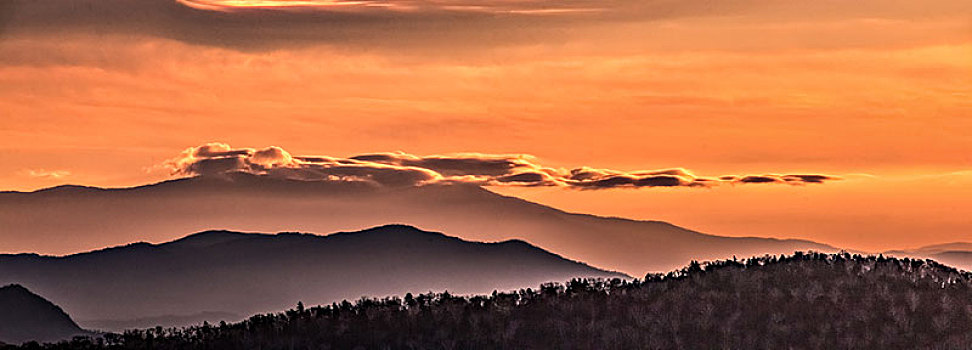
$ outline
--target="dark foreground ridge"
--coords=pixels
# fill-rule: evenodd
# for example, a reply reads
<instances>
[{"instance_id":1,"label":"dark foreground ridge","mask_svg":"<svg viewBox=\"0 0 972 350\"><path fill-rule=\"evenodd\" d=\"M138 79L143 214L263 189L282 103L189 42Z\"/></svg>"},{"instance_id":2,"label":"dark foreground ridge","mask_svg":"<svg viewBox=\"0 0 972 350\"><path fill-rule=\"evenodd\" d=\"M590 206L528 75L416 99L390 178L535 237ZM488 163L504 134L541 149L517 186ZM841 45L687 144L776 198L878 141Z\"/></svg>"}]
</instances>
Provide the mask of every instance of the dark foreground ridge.
<instances>
[{"instance_id":1,"label":"dark foreground ridge","mask_svg":"<svg viewBox=\"0 0 972 350\"><path fill-rule=\"evenodd\" d=\"M125 349L686 349L965 349L972 348L972 275L931 261L841 254L797 253L788 257L767 257L691 265L667 274L649 274L642 280L573 280L565 285L547 284L539 288L467 298L444 293L381 299L368 299L305 309L303 305L279 314L258 315L240 323L198 326L181 329L153 329L106 335L100 342L83 338L45 347L51 349L94 348Z\"/></svg>"},{"instance_id":2,"label":"dark foreground ridge","mask_svg":"<svg viewBox=\"0 0 972 350\"><path fill-rule=\"evenodd\" d=\"M0 343L5 342L16 344L31 340L52 342L64 339L70 339L74 336L90 334L83 330L58 306L19 285L12 284L0 288Z\"/></svg>"}]
</instances>

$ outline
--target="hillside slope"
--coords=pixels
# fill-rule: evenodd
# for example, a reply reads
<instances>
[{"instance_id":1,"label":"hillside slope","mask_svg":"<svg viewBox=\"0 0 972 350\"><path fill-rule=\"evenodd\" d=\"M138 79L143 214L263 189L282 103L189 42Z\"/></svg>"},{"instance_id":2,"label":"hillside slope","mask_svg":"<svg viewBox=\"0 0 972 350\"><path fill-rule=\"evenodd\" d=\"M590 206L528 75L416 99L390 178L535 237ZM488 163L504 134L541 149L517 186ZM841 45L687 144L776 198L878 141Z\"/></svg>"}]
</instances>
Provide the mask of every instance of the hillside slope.
<instances>
[{"instance_id":1,"label":"hillside slope","mask_svg":"<svg viewBox=\"0 0 972 350\"><path fill-rule=\"evenodd\" d=\"M44 298L33 293L22 286L13 284L0 287L0 343L18 344L29 341L50 342L68 339L77 335L84 335L89 333L80 328L62 309Z\"/></svg>"},{"instance_id":2,"label":"hillside slope","mask_svg":"<svg viewBox=\"0 0 972 350\"><path fill-rule=\"evenodd\" d=\"M306 309L301 307L279 314L255 316L242 323L214 326L199 326L179 331L146 331L111 337L117 349L207 349L219 348L362 349L840 349L969 349L972 344L972 275L929 261L872 257L799 253L785 258L772 257L689 266L666 275L648 275L645 281L627 282L619 279L607 281L575 280L565 286L547 284L538 289L467 298L444 294L407 295L403 298L365 300ZM82 344L64 344L62 348L82 348Z\"/></svg>"},{"instance_id":3,"label":"hillside slope","mask_svg":"<svg viewBox=\"0 0 972 350\"><path fill-rule=\"evenodd\" d=\"M455 293L486 293L496 290L516 289L541 283L578 277L615 277L624 275L598 269L560 257L522 241L479 243L399 225L390 225L357 232L338 233L325 236L298 233L252 234L227 231L206 231L160 245L140 243L63 257L49 257L34 255L0 255L0 283L19 283L58 300L85 326L121 328L144 326L146 321L176 320L170 326L201 322L214 315L223 320L226 314L245 315L282 309L299 301L307 303L327 303L344 299L354 300L364 295L395 295L407 292L448 291Z\"/></svg>"},{"instance_id":4,"label":"hillside slope","mask_svg":"<svg viewBox=\"0 0 972 350\"><path fill-rule=\"evenodd\" d=\"M915 249L907 250L898 250L883 252L884 255L900 257L907 257L923 259L932 259L941 263L968 271L972 271L972 243L964 242L949 243L926 246Z\"/></svg>"}]
</instances>

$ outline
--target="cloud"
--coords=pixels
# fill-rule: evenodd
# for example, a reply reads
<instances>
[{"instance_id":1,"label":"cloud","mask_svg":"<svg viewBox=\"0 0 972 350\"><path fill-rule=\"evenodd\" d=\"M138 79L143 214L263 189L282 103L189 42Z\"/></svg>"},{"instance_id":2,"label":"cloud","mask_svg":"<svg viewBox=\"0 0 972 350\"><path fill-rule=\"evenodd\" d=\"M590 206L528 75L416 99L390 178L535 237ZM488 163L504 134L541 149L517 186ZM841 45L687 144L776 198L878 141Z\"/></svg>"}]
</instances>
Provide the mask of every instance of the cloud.
<instances>
[{"instance_id":1,"label":"cloud","mask_svg":"<svg viewBox=\"0 0 972 350\"><path fill-rule=\"evenodd\" d=\"M354 160L367 161L393 165L426 168L447 176L473 175L478 176L499 176L525 169L540 169L530 162L530 157L522 155L495 155L475 153L464 153L445 156L432 156L420 157L400 152L396 153L378 153L361 155L350 157Z\"/></svg>"},{"instance_id":2,"label":"cloud","mask_svg":"<svg viewBox=\"0 0 972 350\"><path fill-rule=\"evenodd\" d=\"M472 4L467 1L390 0L384 1L368 0L356 1L334 0L1 0L0 5L0 38L21 35L53 35L58 38L83 34L113 34L157 37L197 44L247 50L271 50L320 44L332 44L362 46L390 46L405 45L410 48L430 46L453 47L473 40L477 44L502 42L549 36L552 24L561 29L574 18L591 16L604 10L604 5L621 3L616 0L605 2L584 0L556 3L539 0L513 1L496 0L478 1Z\"/></svg>"},{"instance_id":3,"label":"cloud","mask_svg":"<svg viewBox=\"0 0 972 350\"><path fill-rule=\"evenodd\" d=\"M35 178L58 179L64 178L70 176L72 172L64 170L56 170L34 169L28 169L22 172L24 175Z\"/></svg>"},{"instance_id":4,"label":"cloud","mask_svg":"<svg viewBox=\"0 0 972 350\"><path fill-rule=\"evenodd\" d=\"M51 34L59 38L80 34L109 34L154 36L191 43L247 50L265 50L321 44L406 47L413 51L422 46L453 49L464 46L483 46L554 41L565 38L582 27L596 28L606 24L636 23L681 18L699 18L722 17L741 20L745 24L792 20L800 23L817 20L932 19L966 13L972 9L972 5L966 0L906 1L861 0L835 3L803 2L776 0L758 2L743 0L704 1L700 0L667 1L663 0L578 0L564 1L542 0L154 0L1 0L0 5L0 37L13 35Z\"/></svg>"},{"instance_id":5,"label":"cloud","mask_svg":"<svg viewBox=\"0 0 972 350\"><path fill-rule=\"evenodd\" d=\"M708 187L723 184L752 184L769 183L797 185L822 183L840 179L831 175L807 174L728 175L717 177L703 177L681 168L655 170L623 171L585 167L570 169L546 167L537 163L535 157L517 154L505 155L474 153L460 153L445 155L418 156L402 152L364 154L345 158L322 156L293 156L284 149L273 146L261 149L249 148L233 148L223 143L210 143L187 149L178 156L165 162L164 166L175 175L202 176L215 176L235 172L242 172L273 177L309 181L329 181L362 182L383 187L409 187L440 183L459 183L486 186L521 186L528 187L545 186L592 190L618 188L671 187Z\"/></svg>"},{"instance_id":6,"label":"cloud","mask_svg":"<svg viewBox=\"0 0 972 350\"><path fill-rule=\"evenodd\" d=\"M225 12L286 10L292 11L369 12L427 12L478 13L501 14L524 14L531 15L558 14L580 12L593 12L604 10L604 4L609 6L613 1L577 0L559 3L540 0L513 1L491 0L472 2L464 0L442 0L436 1L420 0L229 0L173 0L194 9Z\"/></svg>"},{"instance_id":7,"label":"cloud","mask_svg":"<svg viewBox=\"0 0 972 350\"><path fill-rule=\"evenodd\" d=\"M838 180L839 178L830 175L810 174L791 174L785 175L769 174L767 175L750 175L740 176L730 175L718 177L720 180L741 183L784 183L797 184L822 183L833 180Z\"/></svg>"},{"instance_id":8,"label":"cloud","mask_svg":"<svg viewBox=\"0 0 972 350\"><path fill-rule=\"evenodd\" d=\"M211 176L234 172L241 172L308 181L344 181L365 182L377 185L395 187L420 185L438 180L443 177L434 171L417 167L387 165L382 163L327 157L293 157L285 150L273 146L261 149L245 148L235 149L224 143L210 143L202 146L187 149L178 157L167 161L165 165L175 174Z\"/></svg>"}]
</instances>

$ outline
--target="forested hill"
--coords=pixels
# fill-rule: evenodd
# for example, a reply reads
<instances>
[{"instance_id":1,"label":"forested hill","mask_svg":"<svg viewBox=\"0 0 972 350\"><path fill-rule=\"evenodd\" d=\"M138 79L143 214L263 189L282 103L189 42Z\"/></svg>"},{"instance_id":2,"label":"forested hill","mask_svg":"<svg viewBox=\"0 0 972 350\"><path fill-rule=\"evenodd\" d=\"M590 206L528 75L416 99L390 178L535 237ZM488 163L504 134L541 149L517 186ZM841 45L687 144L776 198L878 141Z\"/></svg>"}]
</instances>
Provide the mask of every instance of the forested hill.
<instances>
[{"instance_id":1,"label":"forested hill","mask_svg":"<svg viewBox=\"0 0 972 350\"><path fill-rule=\"evenodd\" d=\"M185 329L135 331L106 337L107 347L122 349L212 349L235 348L289 349L778 349L854 348L859 349L972 349L972 275L931 261L838 254L799 253L788 257L768 257L703 264L695 264L665 275L647 275L644 280L575 280L563 285L548 284L536 289L467 298L444 294L407 295L402 299L364 300L304 309L302 305L280 314L255 316L241 323L199 326ZM92 345L82 340L49 347L66 348Z\"/></svg>"},{"instance_id":2,"label":"forested hill","mask_svg":"<svg viewBox=\"0 0 972 350\"><path fill-rule=\"evenodd\" d=\"M0 344L7 343L18 344L27 341L56 341L90 333L82 329L58 306L38 295L19 285L7 285L0 288Z\"/></svg>"}]
</instances>

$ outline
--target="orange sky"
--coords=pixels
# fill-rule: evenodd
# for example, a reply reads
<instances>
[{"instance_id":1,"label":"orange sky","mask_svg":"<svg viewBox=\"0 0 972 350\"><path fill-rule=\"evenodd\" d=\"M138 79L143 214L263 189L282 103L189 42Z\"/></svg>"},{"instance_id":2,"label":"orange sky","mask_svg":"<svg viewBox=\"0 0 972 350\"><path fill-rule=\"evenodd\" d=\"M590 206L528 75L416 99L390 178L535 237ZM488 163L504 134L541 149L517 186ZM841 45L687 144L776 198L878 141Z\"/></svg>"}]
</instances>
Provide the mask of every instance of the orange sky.
<instances>
[{"instance_id":1,"label":"orange sky","mask_svg":"<svg viewBox=\"0 0 972 350\"><path fill-rule=\"evenodd\" d=\"M764 173L822 173L843 176L845 180L819 185L578 191L559 188L501 188L496 190L574 211L662 220L715 234L799 237L859 249L884 249L972 239L972 189L972 5L965 1L823 1L812 4L778 0L755 6L736 0L712 7L696 1L584 2L562 9L539 0L521 2L483 1L480 8L455 10L465 2L386 1L375 23L344 18L323 28L314 9L291 10L219 11L225 22L209 27L181 16L90 24L62 0L37 0L0 18L0 189L27 190L65 183L123 187L165 179L170 175L158 165L189 147L216 140L240 147L280 146L295 154L343 156L397 149L415 154L467 152L532 154L551 167L587 166L627 170L683 167L704 175ZM370 9L352 5L348 11L370 15ZM255 18L266 18L252 29L244 25ZM44 18L57 18L59 25L43 26ZM146 1L181 7L173 0ZM139 17L138 8L121 11Z\"/></svg>"}]
</instances>

